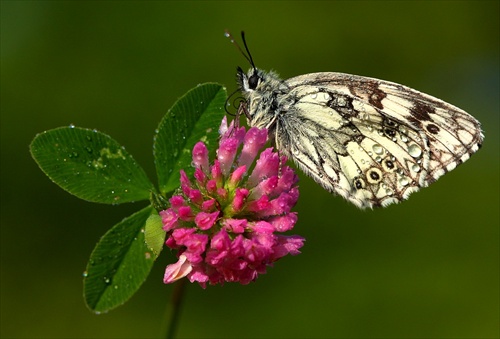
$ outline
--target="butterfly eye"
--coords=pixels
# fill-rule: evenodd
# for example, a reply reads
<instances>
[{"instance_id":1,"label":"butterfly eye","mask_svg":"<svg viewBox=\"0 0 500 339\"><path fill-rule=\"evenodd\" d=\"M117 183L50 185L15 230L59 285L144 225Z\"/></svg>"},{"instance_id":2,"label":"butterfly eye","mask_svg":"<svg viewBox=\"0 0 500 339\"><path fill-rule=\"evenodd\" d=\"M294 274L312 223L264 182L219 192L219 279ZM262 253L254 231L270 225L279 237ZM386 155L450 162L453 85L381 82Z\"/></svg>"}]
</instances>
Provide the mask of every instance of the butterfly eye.
<instances>
[{"instance_id":1,"label":"butterfly eye","mask_svg":"<svg viewBox=\"0 0 500 339\"><path fill-rule=\"evenodd\" d=\"M259 77L255 72L248 80L248 84L250 89L255 90L259 82Z\"/></svg>"}]
</instances>

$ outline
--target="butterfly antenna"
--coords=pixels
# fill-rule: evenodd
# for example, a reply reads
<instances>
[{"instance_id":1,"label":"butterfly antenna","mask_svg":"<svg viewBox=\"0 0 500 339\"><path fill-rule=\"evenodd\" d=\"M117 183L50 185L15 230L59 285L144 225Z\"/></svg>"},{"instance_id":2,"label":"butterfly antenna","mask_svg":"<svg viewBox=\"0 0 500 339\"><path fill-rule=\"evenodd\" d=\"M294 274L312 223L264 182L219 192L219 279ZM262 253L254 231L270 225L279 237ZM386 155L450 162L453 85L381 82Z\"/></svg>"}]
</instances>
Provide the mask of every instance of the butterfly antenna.
<instances>
[{"instance_id":1,"label":"butterfly antenna","mask_svg":"<svg viewBox=\"0 0 500 339\"><path fill-rule=\"evenodd\" d=\"M241 32L242 36L242 38L246 52L246 54L240 46L236 41L232 35L228 30L225 30L225 36L229 38L231 43L233 43L242 55L244 56L254 69L255 69L255 64L254 66L253 60L248 48L243 31Z\"/></svg>"},{"instance_id":2,"label":"butterfly antenna","mask_svg":"<svg viewBox=\"0 0 500 339\"><path fill-rule=\"evenodd\" d=\"M255 64L254 64L252 56L250 52L245 38L245 34L243 30L241 33L242 40L244 44L245 49L247 53L248 57L247 59L248 59L252 67L256 70Z\"/></svg>"}]
</instances>

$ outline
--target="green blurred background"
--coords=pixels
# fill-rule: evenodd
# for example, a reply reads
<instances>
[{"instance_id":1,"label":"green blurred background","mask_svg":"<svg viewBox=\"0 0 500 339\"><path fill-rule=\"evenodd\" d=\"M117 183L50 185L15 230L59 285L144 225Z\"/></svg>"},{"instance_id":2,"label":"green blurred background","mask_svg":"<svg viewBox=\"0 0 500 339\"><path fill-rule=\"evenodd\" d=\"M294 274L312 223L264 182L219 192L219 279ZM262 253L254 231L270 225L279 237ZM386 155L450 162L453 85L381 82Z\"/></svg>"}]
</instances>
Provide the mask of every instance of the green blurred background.
<instances>
[{"instance_id":1,"label":"green blurred background","mask_svg":"<svg viewBox=\"0 0 500 339\"><path fill-rule=\"evenodd\" d=\"M316 71L335 71L375 77L405 84L448 101L468 111L483 123L486 139L483 148L471 160L403 204L376 211L360 211L338 197L331 196L305 176L301 176L301 198L298 203L299 221L293 232L308 238L300 256L285 258L251 285L212 286L203 291L197 284L188 286L178 337L253 337L436 338L453 337L482 338L499 336L499 1L321 2L165 2L1 1L1 337L160 337L164 311L173 287L162 283L164 266L176 259L164 252L143 287L127 304L102 316L87 311L82 299L82 274L95 243L110 227L145 204L111 206L88 203L69 195L48 180L31 158L27 147L37 132L70 124L102 130L123 144L155 181L152 151L153 132L164 113L178 97L197 84L210 81L225 84L230 92L235 90L235 67L249 65L222 34L227 27L235 35L244 28L257 67L276 70L285 78Z\"/></svg>"}]
</instances>

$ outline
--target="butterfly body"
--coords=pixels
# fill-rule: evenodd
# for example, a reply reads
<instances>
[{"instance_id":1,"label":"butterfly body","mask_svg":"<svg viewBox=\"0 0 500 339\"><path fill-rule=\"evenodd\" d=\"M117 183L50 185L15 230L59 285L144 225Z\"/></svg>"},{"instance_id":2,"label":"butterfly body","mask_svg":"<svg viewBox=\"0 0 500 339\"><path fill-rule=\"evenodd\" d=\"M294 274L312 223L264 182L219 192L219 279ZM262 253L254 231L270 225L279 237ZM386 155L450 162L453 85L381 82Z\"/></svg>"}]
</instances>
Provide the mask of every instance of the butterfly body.
<instances>
[{"instance_id":1,"label":"butterfly body","mask_svg":"<svg viewBox=\"0 0 500 339\"><path fill-rule=\"evenodd\" d=\"M399 84L372 78L332 72L306 74L282 81L274 72L266 72L253 67L246 73L239 69L237 76L240 88L246 100L242 108L251 127L267 128L278 149L297 164L299 168L330 192L339 194L360 208L385 206L407 199L410 194L428 185L469 158L481 145L483 138L479 122L466 112L441 100Z\"/></svg>"}]
</instances>

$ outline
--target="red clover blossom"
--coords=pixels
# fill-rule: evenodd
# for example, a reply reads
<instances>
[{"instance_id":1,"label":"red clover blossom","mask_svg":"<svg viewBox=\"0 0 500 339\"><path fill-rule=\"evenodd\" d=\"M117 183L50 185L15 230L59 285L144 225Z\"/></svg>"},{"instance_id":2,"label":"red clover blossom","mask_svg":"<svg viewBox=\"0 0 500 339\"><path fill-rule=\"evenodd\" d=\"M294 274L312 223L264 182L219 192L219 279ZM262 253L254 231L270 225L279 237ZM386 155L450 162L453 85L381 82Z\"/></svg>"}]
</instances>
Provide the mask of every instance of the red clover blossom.
<instances>
[{"instance_id":1,"label":"red clover blossom","mask_svg":"<svg viewBox=\"0 0 500 339\"><path fill-rule=\"evenodd\" d=\"M203 142L199 142L195 145L192 153L195 169L194 182L190 181L185 172L181 170L181 193L170 198L170 208L160 212L164 229L167 233L166 246L177 250L178 262L167 266L164 277L164 283L171 283L186 276L191 282L198 282L204 289L207 283L213 284L228 282L237 282L247 284L253 281L278 259L288 254L297 255L305 239L299 236L287 236L278 234L292 229L297 220L297 214L290 211L297 201L299 193L297 185L298 177L292 169L285 165L286 157L274 152L271 147L260 152L267 140L267 130L253 127L246 131L244 127L236 128L233 121L228 128L226 118L224 118L220 129L221 137L216 159L210 167L207 148ZM259 154L258 160L253 164Z\"/></svg>"}]
</instances>

